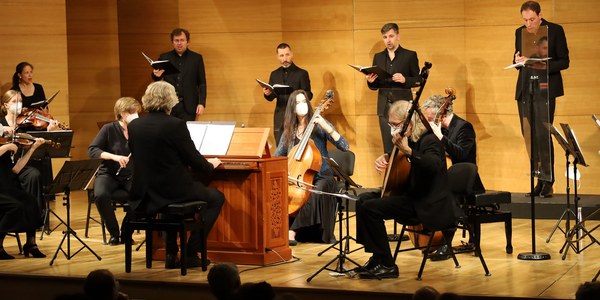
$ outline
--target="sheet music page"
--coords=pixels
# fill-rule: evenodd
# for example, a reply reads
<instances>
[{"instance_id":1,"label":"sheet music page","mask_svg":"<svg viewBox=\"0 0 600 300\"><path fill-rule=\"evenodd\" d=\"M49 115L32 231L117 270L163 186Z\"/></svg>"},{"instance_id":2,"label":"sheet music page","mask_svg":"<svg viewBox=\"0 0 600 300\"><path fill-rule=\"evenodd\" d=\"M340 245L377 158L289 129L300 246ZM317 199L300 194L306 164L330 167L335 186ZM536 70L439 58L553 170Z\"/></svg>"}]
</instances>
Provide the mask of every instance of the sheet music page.
<instances>
[{"instance_id":1,"label":"sheet music page","mask_svg":"<svg viewBox=\"0 0 600 300\"><path fill-rule=\"evenodd\" d=\"M191 137L197 150L200 151L200 148L202 144L206 131L209 124L204 122L198 122L190 121L186 123L186 124Z\"/></svg>"},{"instance_id":2,"label":"sheet music page","mask_svg":"<svg viewBox=\"0 0 600 300\"><path fill-rule=\"evenodd\" d=\"M207 127L202 144L200 147L200 153L203 155L226 155L232 138L234 129L235 127L235 123L227 123L223 124L211 124Z\"/></svg>"}]
</instances>

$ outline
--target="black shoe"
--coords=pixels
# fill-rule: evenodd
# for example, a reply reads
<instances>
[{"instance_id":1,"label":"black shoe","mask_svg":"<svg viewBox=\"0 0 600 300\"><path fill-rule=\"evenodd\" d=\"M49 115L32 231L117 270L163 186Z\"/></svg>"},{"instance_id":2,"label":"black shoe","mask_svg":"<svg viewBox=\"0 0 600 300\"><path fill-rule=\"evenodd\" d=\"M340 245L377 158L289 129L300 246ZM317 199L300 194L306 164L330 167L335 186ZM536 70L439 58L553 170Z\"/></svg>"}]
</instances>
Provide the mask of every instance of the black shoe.
<instances>
[{"instance_id":1,"label":"black shoe","mask_svg":"<svg viewBox=\"0 0 600 300\"><path fill-rule=\"evenodd\" d=\"M459 246L453 247L453 250L455 254L457 254L471 252L475 251L475 247L474 243L470 243L462 242L463 243Z\"/></svg>"},{"instance_id":2,"label":"black shoe","mask_svg":"<svg viewBox=\"0 0 600 300\"><path fill-rule=\"evenodd\" d=\"M382 264L379 264L374 267L364 272L359 273L359 279L376 279L395 278L399 278L399 271L397 265L394 265L390 267L387 267Z\"/></svg>"},{"instance_id":3,"label":"black shoe","mask_svg":"<svg viewBox=\"0 0 600 300\"><path fill-rule=\"evenodd\" d=\"M353 271L358 273L363 272L364 272L367 270L373 269L373 268L381 263L381 260L372 256L371 256L367 262L363 265L359 267L356 267Z\"/></svg>"},{"instance_id":4,"label":"black shoe","mask_svg":"<svg viewBox=\"0 0 600 300\"><path fill-rule=\"evenodd\" d=\"M10 255L3 249L0 252L0 260L11 260L16 258Z\"/></svg>"},{"instance_id":5,"label":"black shoe","mask_svg":"<svg viewBox=\"0 0 600 300\"><path fill-rule=\"evenodd\" d=\"M194 256L190 256L186 257L186 267L189 268L193 268L202 267L202 259L195 255ZM208 258L204 266L206 267L210 265L212 263L211 262Z\"/></svg>"},{"instance_id":6,"label":"black shoe","mask_svg":"<svg viewBox=\"0 0 600 300\"><path fill-rule=\"evenodd\" d=\"M32 257L37 258L44 258L47 256L41 252L36 244L24 244L23 247L23 252L26 257L29 257L30 253Z\"/></svg>"},{"instance_id":7,"label":"black shoe","mask_svg":"<svg viewBox=\"0 0 600 300\"><path fill-rule=\"evenodd\" d=\"M442 245L444 246L439 247L433 254L429 255L430 260L433 261L440 261L450 259L451 255L452 248L448 249L450 248L446 245Z\"/></svg>"},{"instance_id":8,"label":"black shoe","mask_svg":"<svg viewBox=\"0 0 600 300\"><path fill-rule=\"evenodd\" d=\"M179 261L177 259L177 255L166 254L165 265L165 269L177 269L181 267L181 265Z\"/></svg>"},{"instance_id":9,"label":"black shoe","mask_svg":"<svg viewBox=\"0 0 600 300\"><path fill-rule=\"evenodd\" d=\"M120 236L112 236L112 234L108 242L108 245L112 246L116 246L120 244L119 237Z\"/></svg>"},{"instance_id":10,"label":"black shoe","mask_svg":"<svg viewBox=\"0 0 600 300\"><path fill-rule=\"evenodd\" d=\"M540 193L540 197L545 198L549 198L553 196L553 190L552 183L551 183L548 182L543 184Z\"/></svg>"},{"instance_id":11,"label":"black shoe","mask_svg":"<svg viewBox=\"0 0 600 300\"><path fill-rule=\"evenodd\" d=\"M294 239L293 240L289 240L289 246L295 246L299 243Z\"/></svg>"},{"instance_id":12,"label":"black shoe","mask_svg":"<svg viewBox=\"0 0 600 300\"><path fill-rule=\"evenodd\" d=\"M537 184L536 185L533 190L533 196L539 196L541 191L542 191L542 186L543 186L542 182L538 180ZM531 197L531 193L526 193L525 197Z\"/></svg>"}]
</instances>

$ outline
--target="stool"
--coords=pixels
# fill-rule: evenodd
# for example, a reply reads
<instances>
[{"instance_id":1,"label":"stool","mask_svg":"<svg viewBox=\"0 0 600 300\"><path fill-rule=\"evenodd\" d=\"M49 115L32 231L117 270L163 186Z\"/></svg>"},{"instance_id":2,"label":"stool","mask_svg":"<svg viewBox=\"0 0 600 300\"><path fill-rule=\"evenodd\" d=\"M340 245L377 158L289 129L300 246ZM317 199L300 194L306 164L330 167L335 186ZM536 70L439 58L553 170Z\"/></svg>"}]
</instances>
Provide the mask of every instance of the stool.
<instances>
[{"instance_id":1,"label":"stool","mask_svg":"<svg viewBox=\"0 0 600 300\"><path fill-rule=\"evenodd\" d=\"M104 222L100 216L100 221L91 216L91 208L95 201L94 193L94 189L87 189L88 200L87 215L86 219L85 232L84 236L88 239L88 233L90 220L91 220L101 225L102 231L103 241L107 245L106 230ZM111 198L112 198L111 203L114 209L119 208L119 207L125 209L124 207L129 199L129 193L125 190L121 189L117 189L112 193Z\"/></svg>"},{"instance_id":2,"label":"stool","mask_svg":"<svg viewBox=\"0 0 600 300\"><path fill-rule=\"evenodd\" d=\"M159 231L178 232L179 234L181 253L180 257L181 269L181 275L185 276L187 273L186 261L187 255L187 238L186 231L199 230L202 236L201 245L202 270L207 271L207 244L206 235L204 231L204 224L201 217L196 217L197 213L201 215L206 206L206 202L200 201L180 203L170 204L166 207L158 212L160 214L167 214L178 218L176 219L160 219L153 216L150 217L131 213L132 218L127 218L123 221L122 230L125 237L125 269L127 273L131 273L132 249L132 241L131 236L134 230L144 230L146 233L146 268L152 268L152 255L153 231Z\"/></svg>"},{"instance_id":3,"label":"stool","mask_svg":"<svg viewBox=\"0 0 600 300\"><path fill-rule=\"evenodd\" d=\"M506 253L510 254L513 252L512 241L512 213L509 211L503 211L498 209L499 204L506 203L511 203L511 193L504 191L493 191L489 190L484 193L471 195L466 198L467 200L465 210L468 220L471 225L474 232L474 237L472 242L478 247L479 247L481 236L481 224L486 223L501 222L505 222L506 248Z\"/></svg>"}]
</instances>

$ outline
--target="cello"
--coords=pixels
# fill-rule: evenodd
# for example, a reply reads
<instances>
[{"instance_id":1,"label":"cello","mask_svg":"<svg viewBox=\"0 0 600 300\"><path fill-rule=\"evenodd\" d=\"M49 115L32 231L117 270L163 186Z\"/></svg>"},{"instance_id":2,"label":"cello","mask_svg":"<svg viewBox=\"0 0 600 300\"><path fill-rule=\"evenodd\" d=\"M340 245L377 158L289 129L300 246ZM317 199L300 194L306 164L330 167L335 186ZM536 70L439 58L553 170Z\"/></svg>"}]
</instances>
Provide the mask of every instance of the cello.
<instances>
[{"instance_id":1,"label":"cello","mask_svg":"<svg viewBox=\"0 0 600 300\"><path fill-rule=\"evenodd\" d=\"M381 197L395 196L396 192L404 190L406 186L410 172L411 165L408 157L403 153L399 151L398 147L395 144L389 157L387 170L384 179ZM429 70L433 65L426 61L420 73L422 80L420 83L419 89L416 94L415 100L413 100L407 116L400 131L400 136L404 136L412 119L415 112L416 111L420 120L429 131L431 131L430 124L420 111L418 103L429 74ZM415 232L423 230L422 224L415 226L405 226L412 231L408 234L412 243L416 247L422 247L426 245L429 237ZM443 235L441 231L436 231L433 238L432 245L439 245L443 240ZM434 251L438 248L433 246L430 249Z\"/></svg>"},{"instance_id":2,"label":"cello","mask_svg":"<svg viewBox=\"0 0 600 300\"><path fill-rule=\"evenodd\" d=\"M322 163L322 158L318 149L310 137L315 126L314 119L320 115L322 111L327 110L333 102L333 91L328 90L324 98L314 112L307 126L299 143L290 150L288 160L288 177L289 181L288 192L288 214L294 217L304 205L310 196L310 192L303 188L297 188L302 185L310 189L315 176L320 170Z\"/></svg>"}]
</instances>

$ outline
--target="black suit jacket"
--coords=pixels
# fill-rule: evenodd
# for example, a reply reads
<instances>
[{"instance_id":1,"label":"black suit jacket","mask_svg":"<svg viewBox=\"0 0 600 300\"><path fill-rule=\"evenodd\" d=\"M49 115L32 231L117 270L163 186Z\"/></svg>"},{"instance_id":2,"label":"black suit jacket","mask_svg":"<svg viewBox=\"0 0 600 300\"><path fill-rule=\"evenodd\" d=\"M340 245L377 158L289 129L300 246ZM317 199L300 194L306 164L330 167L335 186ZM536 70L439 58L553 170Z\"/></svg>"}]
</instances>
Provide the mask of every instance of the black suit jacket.
<instances>
[{"instance_id":1,"label":"black suit jacket","mask_svg":"<svg viewBox=\"0 0 600 300\"><path fill-rule=\"evenodd\" d=\"M453 115L450 123L447 129L442 129L444 135L442 139L446 152L449 154L453 164L464 162L468 162L476 164L476 143L475 139L476 137L474 129L471 123L470 123L456 115Z\"/></svg>"},{"instance_id":2,"label":"black suit jacket","mask_svg":"<svg viewBox=\"0 0 600 300\"><path fill-rule=\"evenodd\" d=\"M541 26L548 25L548 41L549 45L548 56L552 58L548 62L549 86L549 98L555 98L564 95L563 83L560 71L569 68L569 53L565 33L563 27L557 24L549 22L542 18ZM513 55L513 64L514 62L514 55L518 50L522 56L521 34L521 30L525 30L525 26L520 26L515 32L515 51ZM524 74L522 68L519 68L519 76L517 81L515 99L517 100L521 100L522 94L522 77Z\"/></svg>"},{"instance_id":3,"label":"black suit jacket","mask_svg":"<svg viewBox=\"0 0 600 300\"><path fill-rule=\"evenodd\" d=\"M161 54L158 60L168 60L172 62L174 66L178 68L181 73L177 73L163 76L164 81L168 82L175 87L178 97L183 100L184 109L188 114L195 115L197 105L201 104L206 108L206 98L207 94L205 70L202 55L187 49L180 58L175 50ZM161 79L152 75L152 77L155 81Z\"/></svg>"},{"instance_id":4,"label":"black suit jacket","mask_svg":"<svg viewBox=\"0 0 600 300\"><path fill-rule=\"evenodd\" d=\"M202 199L198 192L204 189L195 187L203 184L194 180L191 169L205 175L210 175L214 168L196 149L188 131L185 121L161 112L151 112L133 121L128 125L129 135L129 145L135 170L131 190L132 200L131 205L134 210L143 211L152 214L170 203L175 203L191 201Z\"/></svg>"},{"instance_id":5,"label":"black suit jacket","mask_svg":"<svg viewBox=\"0 0 600 300\"><path fill-rule=\"evenodd\" d=\"M420 138L416 144L411 146L413 152L410 158L411 166L408 182L407 197L414 201L414 207L418 218L427 229L436 230L449 225L456 221L460 213L460 209L457 205L451 192L448 183L444 149L442 144L436 136L432 133L428 132Z\"/></svg>"},{"instance_id":6,"label":"black suit jacket","mask_svg":"<svg viewBox=\"0 0 600 300\"><path fill-rule=\"evenodd\" d=\"M276 99L276 105L274 113L274 129L277 141L283 130L283 124L286 106L290 95L293 91L301 89L307 92L308 100L313 99L313 95L311 88L309 76L308 72L292 63L287 69L287 78L284 76L285 70L282 66L271 72L269 80L269 85L280 84L289 85L291 89L286 93L280 93L276 95L272 93L268 96L264 95L265 99L269 101Z\"/></svg>"},{"instance_id":7,"label":"black suit jacket","mask_svg":"<svg viewBox=\"0 0 600 300\"><path fill-rule=\"evenodd\" d=\"M386 106L397 100L414 100L410 89L415 86L419 80L419 68L417 52L398 47L396 51L394 60L391 63L386 49L374 55L373 66L378 66L385 70L391 75L397 73L401 73L406 79L406 83L401 83L393 82L391 78L386 79L380 78L376 79L372 84L367 82L369 89L374 90L379 89L378 93L377 112L379 116L385 116Z\"/></svg>"}]
</instances>

